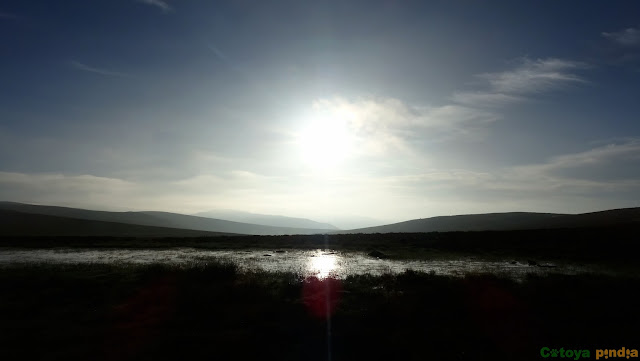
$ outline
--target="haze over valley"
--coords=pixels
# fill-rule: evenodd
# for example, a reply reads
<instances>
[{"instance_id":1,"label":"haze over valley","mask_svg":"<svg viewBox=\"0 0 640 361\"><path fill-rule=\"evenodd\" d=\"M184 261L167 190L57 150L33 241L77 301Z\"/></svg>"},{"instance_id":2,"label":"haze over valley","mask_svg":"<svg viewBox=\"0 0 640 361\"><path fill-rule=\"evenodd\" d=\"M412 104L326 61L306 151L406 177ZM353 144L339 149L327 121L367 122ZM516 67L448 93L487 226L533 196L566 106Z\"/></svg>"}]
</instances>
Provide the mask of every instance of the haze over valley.
<instances>
[{"instance_id":1,"label":"haze over valley","mask_svg":"<svg viewBox=\"0 0 640 361\"><path fill-rule=\"evenodd\" d=\"M347 230L339 230L332 225L305 219L280 216L259 215L250 213L222 211L193 215L151 211L133 212L109 212L50 206L33 205L10 202L0 202L0 221L3 226L0 235L9 236L63 236L67 235L84 236L119 236L162 237L164 231L166 237L185 237L231 235L292 235L315 234L348 234L439 232L474 231L499 231L553 229L565 228L570 229L619 226L640 226L640 208L621 209L575 215L563 214L520 212L433 217L373 227ZM237 220L255 221L260 223L241 222L212 218L216 215ZM113 227L112 233L108 228Z\"/></svg>"}]
</instances>

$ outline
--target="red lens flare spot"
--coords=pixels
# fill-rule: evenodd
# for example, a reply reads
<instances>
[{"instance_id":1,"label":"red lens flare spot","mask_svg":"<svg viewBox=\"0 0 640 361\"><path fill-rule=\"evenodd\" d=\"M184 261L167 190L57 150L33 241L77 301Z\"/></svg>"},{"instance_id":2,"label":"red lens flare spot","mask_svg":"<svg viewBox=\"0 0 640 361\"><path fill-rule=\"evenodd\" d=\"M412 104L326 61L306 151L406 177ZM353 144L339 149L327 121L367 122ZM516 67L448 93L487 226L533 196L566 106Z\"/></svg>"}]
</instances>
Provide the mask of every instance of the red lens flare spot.
<instances>
[{"instance_id":1,"label":"red lens flare spot","mask_svg":"<svg viewBox=\"0 0 640 361\"><path fill-rule=\"evenodd\" d=\"M331 277L320 279L314 276L306 278L303 284L303 297L304 303L311 314L317 318L326 319L330 318L335 311L339 303L341 297L342 287L340 280Z\"/></svg>"}]
</instances>

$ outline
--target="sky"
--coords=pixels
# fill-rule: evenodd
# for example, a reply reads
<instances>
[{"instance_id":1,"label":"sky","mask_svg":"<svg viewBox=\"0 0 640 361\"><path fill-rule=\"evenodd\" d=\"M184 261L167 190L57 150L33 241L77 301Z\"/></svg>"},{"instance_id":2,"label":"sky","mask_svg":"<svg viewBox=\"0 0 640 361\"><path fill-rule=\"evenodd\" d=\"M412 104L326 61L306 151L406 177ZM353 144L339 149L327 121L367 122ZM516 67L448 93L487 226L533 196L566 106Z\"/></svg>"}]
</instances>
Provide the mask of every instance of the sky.
<instances>
[{"instance_id":1,"label":"sky","mask_svg":"<svg viewBox=\"0 0 640 361\"><path fill-rule=\"evenodd\" d=\"M442 215L518 211L577 213L640 205L640 3L633 1L295 1L99 0L37 1L11 0L0 3L0 200L111 210L157 210L192 213L219 208L329 220L344 216L365 216L389 222Z\"/></svg>"}]
</instances>

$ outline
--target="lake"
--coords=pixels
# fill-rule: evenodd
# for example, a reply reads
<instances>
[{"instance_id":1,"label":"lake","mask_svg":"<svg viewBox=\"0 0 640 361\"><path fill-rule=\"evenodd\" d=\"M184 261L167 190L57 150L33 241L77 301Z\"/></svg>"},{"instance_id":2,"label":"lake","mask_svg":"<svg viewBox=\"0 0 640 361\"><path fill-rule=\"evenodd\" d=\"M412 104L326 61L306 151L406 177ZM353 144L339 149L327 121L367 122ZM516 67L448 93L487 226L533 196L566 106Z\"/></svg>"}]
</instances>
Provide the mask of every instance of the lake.
<instances>
[{"instance_id":1,"label":"lake","mask_svg":"<svg viewBox=\"0 0 640 361\"><path fill-rule=\"evenodd\" d=\"M462 276L468 273L490 273L515 279L523 279L528 274L545 274L550 273L577 274L596 271L592 266L540 263L540 265L530 265L526 262L504 261L491 261L468 258L453 260L402 260L380 259L358 252L344 252L321 250L232 250L226 251L189 248L176 248L159 250L131 249L28 249L9 249L0 251L0 265L6 266L15 263L56 263L61 264L94 263L139 264L161 263L181 265L188 267L218 261L232 262L244 271L292 272L305 276L345 278L350 275L363 274L381 275L387 273L395 274L410 270L427 272L439 275Z\"/></svg>"}]
</instances>

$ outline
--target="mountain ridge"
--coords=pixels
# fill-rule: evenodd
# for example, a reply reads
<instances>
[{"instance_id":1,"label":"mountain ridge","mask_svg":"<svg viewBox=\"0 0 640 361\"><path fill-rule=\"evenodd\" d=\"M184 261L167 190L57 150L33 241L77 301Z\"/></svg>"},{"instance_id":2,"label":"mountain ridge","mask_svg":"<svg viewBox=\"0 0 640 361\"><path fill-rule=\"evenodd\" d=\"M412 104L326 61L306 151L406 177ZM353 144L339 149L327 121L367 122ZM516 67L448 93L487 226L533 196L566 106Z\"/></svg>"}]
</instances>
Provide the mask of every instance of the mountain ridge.
<instances>
[{"instance_id":1,"label":"mountain ridge","mask_svg":"<svg viewBox=\"0 0 640 361\"><path fill-rule=\"evenodd\" d=\"M239 234L203 231L165 227L157 227L113 222L82 219L22 212L17 211L0 209L0 236L19 237L47 236L60 237L101 237L105 236L114 237L205 237L228 236L242 236Z\"/></svg>"},{"instance_id":2,"label":"mountain ridge","mask_svg":"<svg viewBox=\"0 0 640 361\"><path fill-rule=\"evenodd\" d=\"M605 226L623 224L635 224L640 225L640 208L624 208L577 214L547 213L535 212L512 212L473 214L445 216L440 216L416 219L380 226L363 228L344 231L341 233L393 233L426 232L473 231L490 231L565 228L579 228L597 226Z\"/></svg>"},{"instance_id":3,"label":"mountain ridge","mask_svg":"<svg viewBox=\"0 0 640 361\"><path fill-rule=\"evenodd\" d=\"M422 218L379 226L345 230L334 230L267 226L167 212L155 211L117 212L97 211L65 207L37 205L0 201L0 210L43 215L72 219L154 227L162 227L175 230L179 229L227 234L265 235L320 234L389 233L414 233L464 231L497 231L566 228L578 228L619 225L623 224L636 226L640 225L640 207L632 208L624 208L577 214L531 212L512 212L471 214ZM41 220L46 224L54 220ZM4 212L2 217L8 217Z\"/></svg>"},{"instance_id":4,"label":"mountain ridge","mask_svg":"<svg viewBox=\"0 0 640 361\"><path fill-rule=\"evenodd\" d=\"M24 213L38 214L70 218L140 225L146 226L176 228L212 232L243 234L264 235L311 234L327 233L327 229L311 229L284 227L275 227L237 222L159 211L145 211L111 212L65 207L29 204L3 201L0 205L0 210L12 210Z\"/></svg>"},{"instance_id":5,"label":"mountain ridge","mask_svg":"<svg viewBox=\"0 0 640 361\"><path fill-rule=\"evenodd\" d=\"M237 222L277 227L296 228L319 229L325 229L329 231L340 230L332 224L320 222L305 218L279 215L262 214L233 210L220 209L201 212L191 214L194 216L210 218Z\"/></svg>"}]
</instances>

